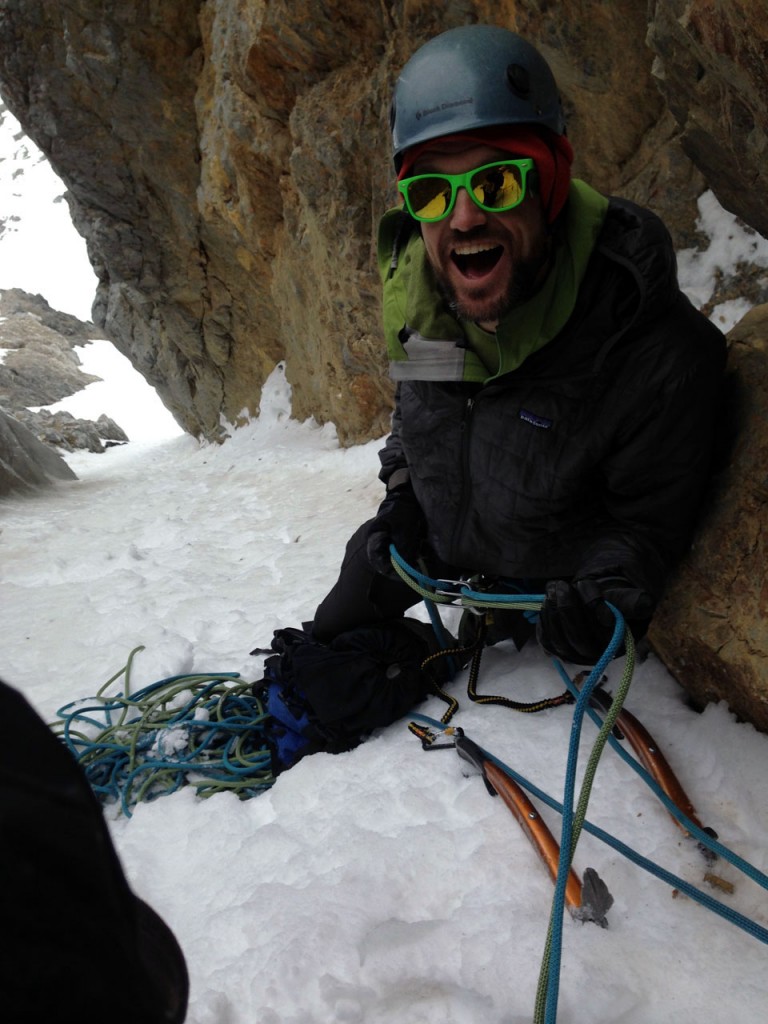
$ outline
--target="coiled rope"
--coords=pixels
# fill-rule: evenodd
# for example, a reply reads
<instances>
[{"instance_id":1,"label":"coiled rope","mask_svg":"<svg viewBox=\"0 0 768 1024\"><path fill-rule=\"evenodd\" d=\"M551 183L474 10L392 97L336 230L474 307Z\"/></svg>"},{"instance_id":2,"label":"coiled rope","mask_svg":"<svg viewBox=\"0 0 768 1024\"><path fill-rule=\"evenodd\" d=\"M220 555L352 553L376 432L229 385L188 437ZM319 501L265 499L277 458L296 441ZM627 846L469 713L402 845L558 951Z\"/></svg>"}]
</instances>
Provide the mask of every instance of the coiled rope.
<instances>
[{"instance_id":1,"label":"coiled rope","mask_svg":"<svg viewBox=\"0 0 768 1024\"><path fill-rule=\"evenodd\" d=\"M244 799L264 791L274 783L271 752L264 728L269 718L250 683L242 682L236 673L178 675L164 679L131 693L131 672L135 656L144 648L140 646L131 651L126 665L112 677L90 698L74 701L57 710L59 721L50 724L81 765L94 792L103 803L117 803L128 818L137 802L151 800L190 784L202 798L227 790ZM106 691L123 676L123 690L111 695Z\"/></svg>"}]
</instances>

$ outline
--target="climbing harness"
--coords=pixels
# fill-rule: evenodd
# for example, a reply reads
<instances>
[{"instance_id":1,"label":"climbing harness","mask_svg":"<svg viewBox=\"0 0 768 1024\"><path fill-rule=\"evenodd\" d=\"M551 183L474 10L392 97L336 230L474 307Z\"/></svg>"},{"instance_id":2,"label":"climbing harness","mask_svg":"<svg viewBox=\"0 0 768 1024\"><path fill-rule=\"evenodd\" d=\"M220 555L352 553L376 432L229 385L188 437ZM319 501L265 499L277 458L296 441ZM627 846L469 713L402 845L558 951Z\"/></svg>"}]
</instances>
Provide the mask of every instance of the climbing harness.
<instances>
[{"instance_id":1,"label":"climbing harness","mask_svg":"<svg viewBox=\"0 0 768 1024\"><path fill-rule=\"evenodd\" d=\"M410 728L420 738L425 749L441 749L453 745L460 757L479 770L490 793L502 797L542 857L556 884L534 1010L534 1024L556 1024L562 939L563 910L567 906L573 917L605 925L612 898L603 881L588 867L581 883L571 865L581 831L589 832L633 862L764 943L768 943L768 930L643 856L587 820L586 810L599 759L607 743L639 775L659 798L680 828L697 842L709 864L721 857L767 890L768 876L720 844L713 829L702 826L691 802L658 745L637 718L623 708L634 669L635 650L632 636L617 609L608 604L615 617L615 629L608 647L590 673L582 673L572 681L557 658L552 660L565 684L574 707L562 804L466 737L461 729L447 724L459 706L455 699L440 722L415 712ZM485 594L471 581L448 581L432 579L410 566L391 548L392 565L404 581L420 593L426 604L458 604L465 607L511 607L531 610L540 607L544 595ZM586 715L599 729L584 774L578 800L574 804L577 758L583 720ZM613 697L601 687L605 667L623 646L626 654L624 672ZM559 847L524 790L562 815L561 841ZM626 739L638 757L633 757L619 740ZM707 874L704 879L715 885L718 877ZM447 743L436 743L440 736L449 738Z\"/></svg>"},{"instance_id":2,"label":"climbing harness","mask_svg":"<svg viewBox=\"0 0 768 1024\"><path fill-rule=\"evenodd\" d=\"M137 802L152 800L188 784L203 798L226 790L244 799L264 791L274 783L270 746L264 733L267 717L260 700L252 694L252 684L241 682L237 674L201 674L172 676L131 693L131 671L135 656L143 647L133 649L124 668L106 681L93 698L71 702L57 711L60 720L50 725L79 762L94 792L102 802L117 802L128 818ZM123 690L113 695L105 692L123 676Z\"/></svg>"},{"instance_id":3,"label":"climbing harness","mask_svg":"<svg viewBox=\"0 0 768 1024\"><path fill-rule=\"evenodd\" d=\"M426 659L422 666L425 671L437 660L444 659L455 668L449 674L453 677L457 660L462 664L469 662L467 696L475 703L501 706L525 713L533 713L572 703L574 698L568 689L557 695L532 702L520 702L504 696L479 694L477 687L489 620L493 609L518 610L528 615L535 614L543 601L543 596L518 593L505 593L497 591L498 583L477 577L467 580L433 579L408 564L397 551L395 547L391 545L390 554L394 571L423 599L442 650ZM435 605L458 605L477 616L474 642L468 645L457 646L449 644ZM446 725L459 709L458 700L433 681L432 691L449 706L440 721ZM425 749L429 749L436 738L432 733L411 722L409 729L420 738Z\"/></svg>"}]
</instances>

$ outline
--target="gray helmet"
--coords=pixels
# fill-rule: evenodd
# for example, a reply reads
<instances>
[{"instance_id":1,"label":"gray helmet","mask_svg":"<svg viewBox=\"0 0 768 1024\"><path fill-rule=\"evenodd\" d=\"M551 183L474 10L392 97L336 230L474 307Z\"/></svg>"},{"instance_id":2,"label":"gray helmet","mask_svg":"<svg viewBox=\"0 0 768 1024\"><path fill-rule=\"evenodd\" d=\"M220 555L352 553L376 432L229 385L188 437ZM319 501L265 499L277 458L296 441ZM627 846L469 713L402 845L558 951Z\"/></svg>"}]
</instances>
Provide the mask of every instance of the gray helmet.
<instances>
[{"instance_id":1,"label":"gray helmet","mask_svg":"<svg viewBox=\"0 0 768 1024\"><path fill-rule=\"evenodd\" d=\"M415 53L404 67L396 84L390 114L395 165L399 171L404 151L411 147L440 136L494 125L517 124L542 125L559 135L565 134L565 120L555 79L546 61L532 45L512 31L494 26L472 25L449 30L430 40Z\"/></svg>"}]
</instances>

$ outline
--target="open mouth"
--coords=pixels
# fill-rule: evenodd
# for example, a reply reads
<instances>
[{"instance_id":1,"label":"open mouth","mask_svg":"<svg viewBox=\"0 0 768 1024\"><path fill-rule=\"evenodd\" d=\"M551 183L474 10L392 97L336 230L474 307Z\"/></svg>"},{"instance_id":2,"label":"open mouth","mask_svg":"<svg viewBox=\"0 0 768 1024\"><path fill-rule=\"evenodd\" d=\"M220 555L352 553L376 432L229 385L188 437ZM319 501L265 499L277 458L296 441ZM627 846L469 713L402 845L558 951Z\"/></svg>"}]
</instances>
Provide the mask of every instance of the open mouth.
<instances>
[{"instance_id":1,"label":"open mouth","mask_svg":"<svg viewBox=\"0 0 768 1024\"><path fill-rule=\"evenodd\" d=\"M451 254L451 258L461 274L468 279L474 279L486 276L493 270L503 255L503 246L492 246L477 244L473 244L454 249Z\"/></svg>"}]
</instances>

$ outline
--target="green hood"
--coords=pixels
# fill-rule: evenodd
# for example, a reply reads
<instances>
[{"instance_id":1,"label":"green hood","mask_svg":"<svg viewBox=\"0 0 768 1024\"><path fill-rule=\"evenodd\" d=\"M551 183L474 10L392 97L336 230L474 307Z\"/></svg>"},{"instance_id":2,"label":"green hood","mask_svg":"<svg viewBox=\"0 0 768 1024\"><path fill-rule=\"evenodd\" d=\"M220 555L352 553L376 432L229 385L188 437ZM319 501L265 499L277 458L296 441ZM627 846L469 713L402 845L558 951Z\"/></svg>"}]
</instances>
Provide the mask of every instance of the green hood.
<instances>
[{"instance_id":1,"label":"green hood","mask_svg":"<svg viewBox=\"0 0 768 1024\"><path fill-rule=\"evenodd\" d=\"M582 181L573 180L566 209L564 242L557 246L553 268L539 291L527 302L513 309L500 323L495 334L489 334L475 324L459 322L447 309L428 262L421 235L414 230L397 253L398 234L404 222L400 208L386 212L380 225L378 253L379 267L383 282L383 319L390 363L390 373L394 380L462 380L482 383L515 369L531 354L558 334L573 311L580 284L608 208L608 200Z\"/></svg>"}]
</instances>

